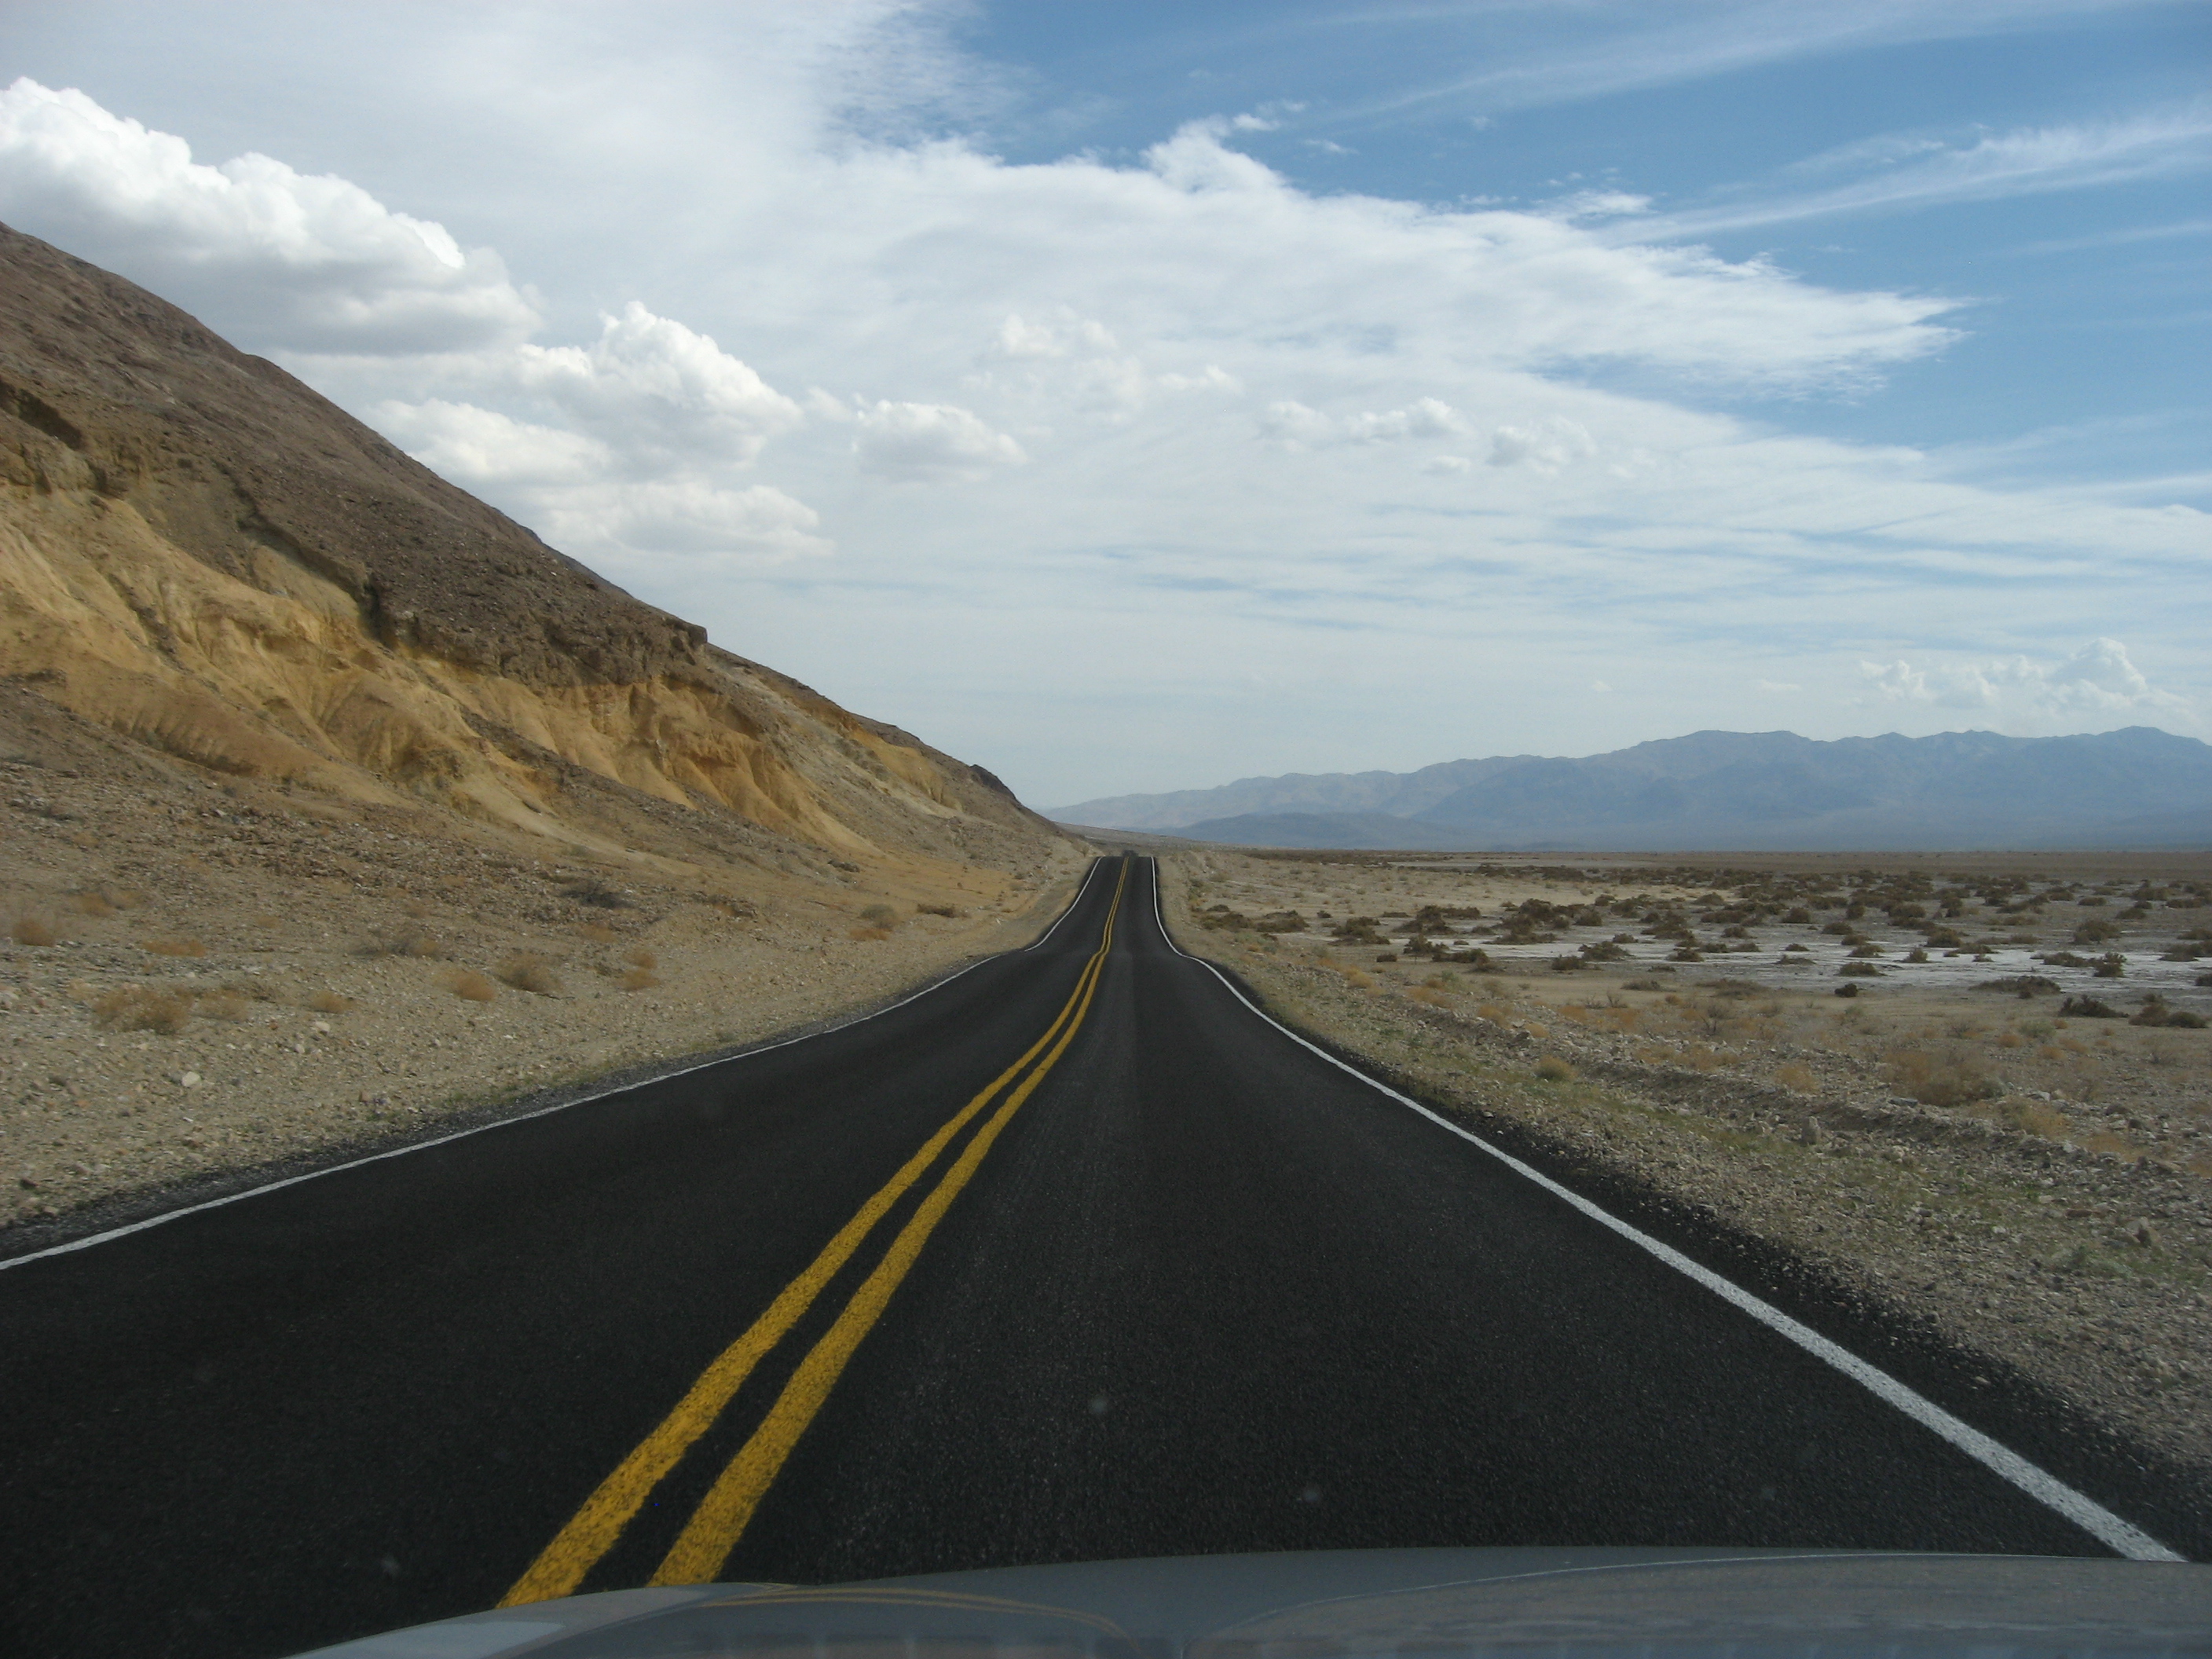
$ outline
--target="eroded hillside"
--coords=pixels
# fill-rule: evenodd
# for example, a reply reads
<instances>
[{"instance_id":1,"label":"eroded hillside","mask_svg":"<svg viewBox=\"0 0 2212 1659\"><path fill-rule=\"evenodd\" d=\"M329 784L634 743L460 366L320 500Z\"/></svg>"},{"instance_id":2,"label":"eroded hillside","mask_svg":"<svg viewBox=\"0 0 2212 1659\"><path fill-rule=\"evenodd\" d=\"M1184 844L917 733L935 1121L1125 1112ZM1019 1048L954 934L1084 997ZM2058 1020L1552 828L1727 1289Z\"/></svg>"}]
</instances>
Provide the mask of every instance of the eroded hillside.
<instances>
[{"instance_id":1,"label":"eroded hillside","mask_svg":"<svg viewBox=\"0 0 2212 1659\"><path fill-rule=\"evenodd\" d=\"M702 628L641 603L418 464L273 365L238 351L160 299L33 239L0 228L0 667L84 717L214 771L382 804L422 803L602 853L637 844L630 795L722 817L836 857L902 856L1032 865L1055 836L990 776L707 642ZM579 788L580 773L621 789Z\"/></svg>"}]
</instances>

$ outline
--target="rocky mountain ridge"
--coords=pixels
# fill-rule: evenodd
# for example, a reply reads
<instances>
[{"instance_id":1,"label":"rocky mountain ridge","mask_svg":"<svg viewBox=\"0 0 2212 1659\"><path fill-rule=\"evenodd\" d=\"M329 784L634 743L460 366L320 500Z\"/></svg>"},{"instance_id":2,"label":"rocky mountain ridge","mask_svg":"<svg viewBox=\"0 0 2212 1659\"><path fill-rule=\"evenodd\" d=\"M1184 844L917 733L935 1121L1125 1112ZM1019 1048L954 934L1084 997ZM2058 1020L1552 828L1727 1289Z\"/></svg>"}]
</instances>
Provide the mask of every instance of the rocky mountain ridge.
<instances>
[{"instance_id":1,"label":"rocky mountain ridge","mask_svg":"<svg viewBox=\"0 0 2212 1659\"><path fill-rule=\"evenodd\" d=\"M1817 741L1786 732L1703 732L1579 759L1516 756L1449 762L1405 775L1380 772L1245 779L1214 790L1096 799L1055 811L1060 820L1240 844L1324 848L1821 850L2012 847L2212 845L2212 745L2144 726L2094 735L2025 739L1979 732Z\"/></svg>"}]
</instances>

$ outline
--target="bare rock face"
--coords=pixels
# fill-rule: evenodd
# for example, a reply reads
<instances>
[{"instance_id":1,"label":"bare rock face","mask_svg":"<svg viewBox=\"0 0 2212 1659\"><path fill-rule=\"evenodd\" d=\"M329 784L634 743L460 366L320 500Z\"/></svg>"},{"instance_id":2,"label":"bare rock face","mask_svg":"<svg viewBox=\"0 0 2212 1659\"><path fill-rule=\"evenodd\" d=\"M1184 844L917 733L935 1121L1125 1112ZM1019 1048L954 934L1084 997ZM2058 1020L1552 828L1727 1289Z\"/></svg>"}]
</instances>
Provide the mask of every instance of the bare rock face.
<instances>
[{"instance_id":1,"label":"bare rock face","mask_svg":"<svg viewBox=\"0 0 2212 1659\"><path fill-rule=\"evenodd\" d=\"M334 583L357 600L368 629L386 644L412 644L460 665L538 684L633 682L696 665L704 630L639 602L418 463L272 363L238 351L180 310L125 281L26 235L0 227L0 477L46 493L84 491L133 506L161 534L211 568L252 583L265 577L270 553Z\"/></svg>"},{"instance_id":2,"label":"bare rock face","mask_svg":"<svg viewBox=\"0 0 2212 1659\"><path fill-rule=\"evenodd\" d=\"M428 470L271 363L239 351L154 295L39 240L0 226L0 670L82 718L206 769L374 799L428 804L602 851L625 842L615 800L690 808L831 853L931 855L978 861L1023 860L1057 836L992 776L708 643L702 628L641 602Z\"/></svg>"}]
</instances>

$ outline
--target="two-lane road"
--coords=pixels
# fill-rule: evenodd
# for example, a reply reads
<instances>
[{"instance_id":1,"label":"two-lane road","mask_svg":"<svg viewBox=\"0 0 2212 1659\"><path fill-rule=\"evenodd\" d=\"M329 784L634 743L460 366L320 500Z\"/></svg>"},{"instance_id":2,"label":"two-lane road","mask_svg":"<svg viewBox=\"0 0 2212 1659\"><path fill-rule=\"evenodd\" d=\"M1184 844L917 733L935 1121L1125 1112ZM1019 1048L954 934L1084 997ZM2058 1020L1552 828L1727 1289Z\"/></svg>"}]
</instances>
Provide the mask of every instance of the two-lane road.
<instances>
[{"instance_id":1,"label":"two-lane road","mask_svg":"<svg viewBox=\"0 0 2212 1659\"><path fill-rule=\"evenodd\" d=\"M2014 1410L1996 1446L1942 1412L1941 1366L1908 1391L1620 1226L1280 1031L1164 933L1149 864L1106 860L1049 936L868 1020L586 1104L361 1165L0 1271L0 1650L32 1655L264 1655L542 1594L710 1577L817 1580L1053 1560L1258 1549L1522 1543L1778 1545L2080 1553L2212 1550L2201 1499L2082 1436L2023 1437Z\"/></svg>"}]
</instances>

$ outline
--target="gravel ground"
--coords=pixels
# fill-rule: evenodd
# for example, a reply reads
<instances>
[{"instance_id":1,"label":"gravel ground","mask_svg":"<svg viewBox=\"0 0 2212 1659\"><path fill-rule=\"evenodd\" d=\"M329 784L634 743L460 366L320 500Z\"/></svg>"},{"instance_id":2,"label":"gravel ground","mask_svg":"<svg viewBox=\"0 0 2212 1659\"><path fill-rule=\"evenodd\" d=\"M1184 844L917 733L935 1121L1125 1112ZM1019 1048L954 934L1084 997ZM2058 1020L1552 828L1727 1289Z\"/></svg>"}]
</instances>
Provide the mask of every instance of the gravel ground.
<instances>
[{"instance_id":1,"label":"gravel ground","mask_svg":"<svg viewBox=\"0 0 2212 1659\"><path fill-rule=\"evenodd\" d=\"M1896 1317L2026 1376L2091 1415L2212 1476L2212 1187L2207 1031L2051 1017L2055 996L1878 987L1838 1000L1832 976L1805 991L1762 986L1711 963L1654 973L1660 951L1639 945L1644 961L1542 971L1577 936L1569 926L1539 960L1492 972L1404 957L1407 932L1387 930L1430 902L1498 918L1532 897L1555 906L1601 896L1597 885L1536 868L1456 872L1201 853L1164 860L1170 921L1187 946L1234 968L1288 1021L1374 1063L1428 1100L1478 1121L1506 1121L1567 1160L1687 1206L1799 1259ZM1741 899L1685 877L1680 885L1639 882L1635 892L1677 907ZM1379 944L1352 944L1312 931L1319 912L1377 919ZM1277 935L1237 921L1283 924L1294 907L1308 927ZM1448 955L1464 951L1476 919L1460 916ZM1605 939L1620 930L1611 918L1578 937Z\"/></svg>"},{"instance_id":2,"label":"gravel ground","mask_svg":"<svg viewBox=\"0 0 2212 1659\"><path fill-rule=\"evenodd\" d=\"M243 1170L296 1167L612 1075L623 1075L863 1010L975 956L1026 943L1071 891L1088 855L1065 842L1031 874L915 860L831 869L789 858L697 869L646 858L626 866L549 855L545 845L436 815L216 783L197 774L92 755L80 766L0 760L0 1211L1 1255Z\"/></svg>"}]
</instances>

